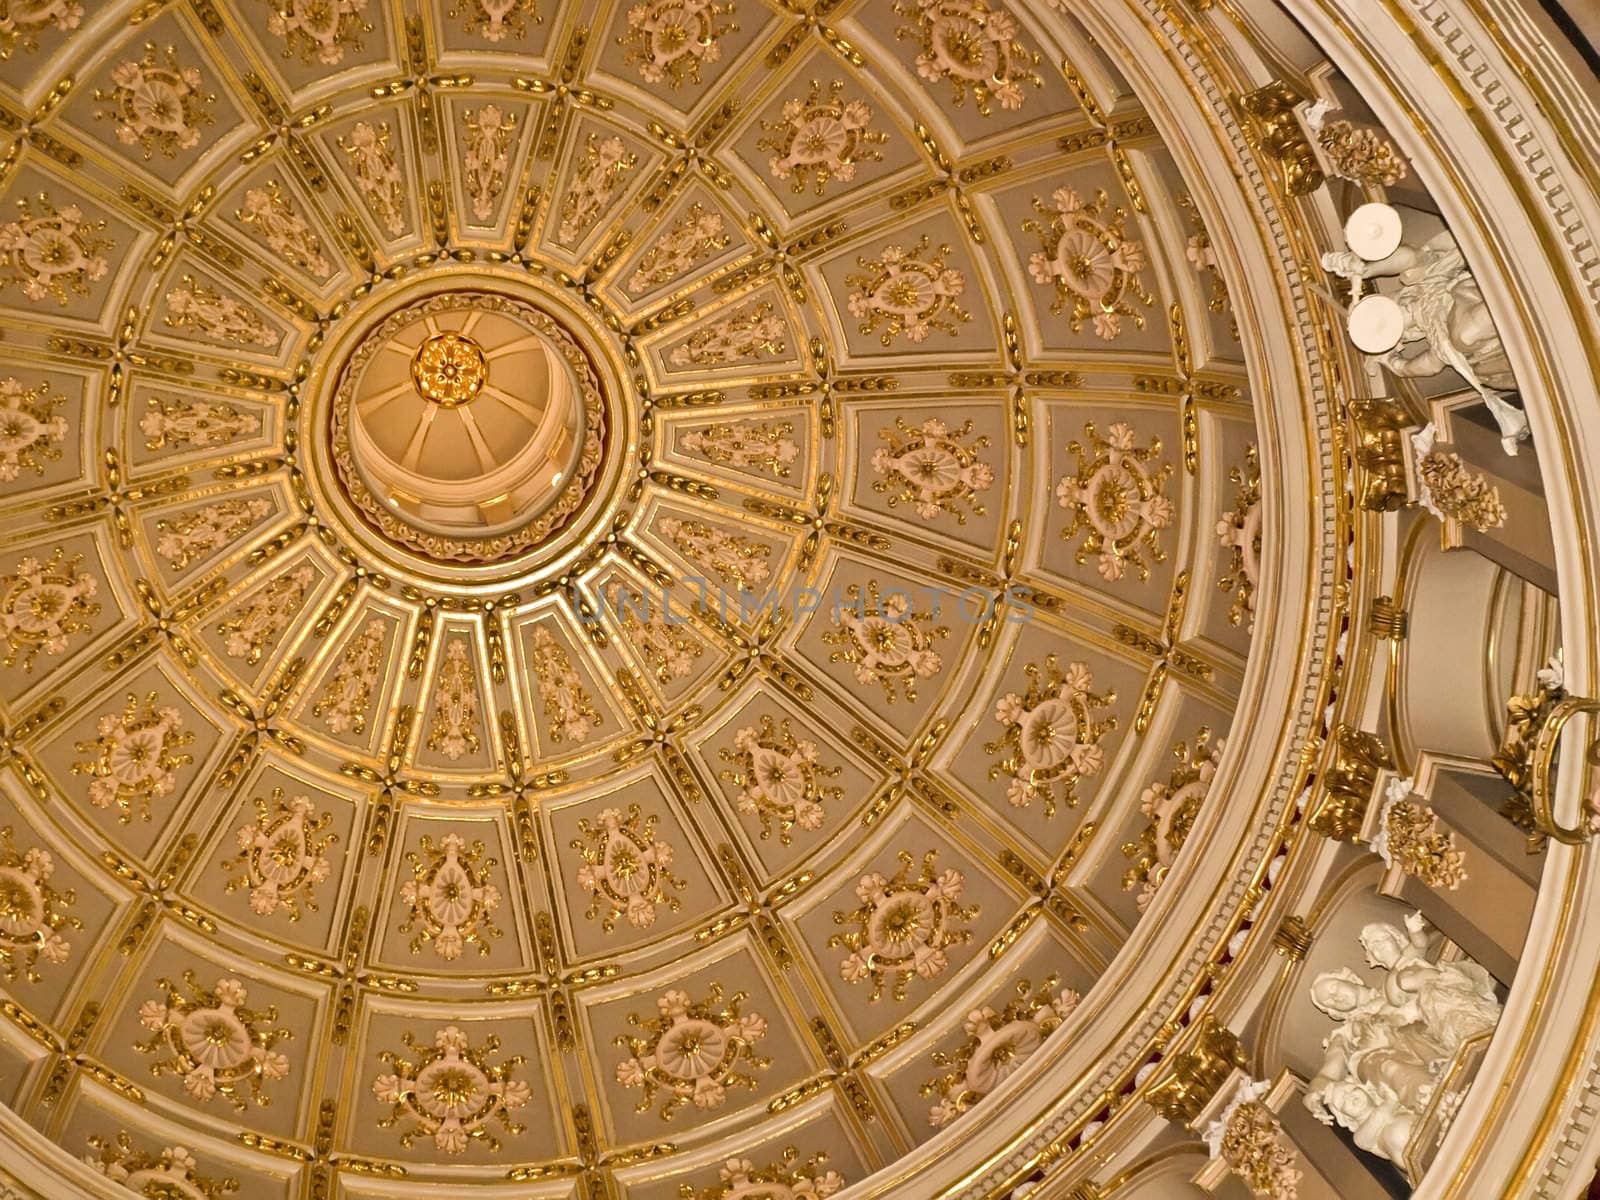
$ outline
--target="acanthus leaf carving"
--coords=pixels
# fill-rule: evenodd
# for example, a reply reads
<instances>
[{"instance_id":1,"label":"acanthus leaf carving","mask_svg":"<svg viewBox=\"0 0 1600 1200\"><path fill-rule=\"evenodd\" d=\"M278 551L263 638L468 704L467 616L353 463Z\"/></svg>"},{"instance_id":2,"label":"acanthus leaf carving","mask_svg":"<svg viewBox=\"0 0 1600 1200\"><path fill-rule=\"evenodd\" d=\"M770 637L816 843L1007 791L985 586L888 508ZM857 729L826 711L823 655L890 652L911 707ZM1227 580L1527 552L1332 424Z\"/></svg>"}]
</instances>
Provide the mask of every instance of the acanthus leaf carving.
<instances>
[{"instance_id":1,"label":"acanthus leaf carving","mask_svg":"<svg viewBox=\"0 0 1600 1200\"><path fill-rule=\"evenodd\" d=\"M1058 978L1051 974L1035 985L1024 979L1017 982L1014 997L999 1009L985 1005L968 1013L963 1026L967 1038L955 1052L934 1051L931 1062L946 1072L920 1085L922 1095L939 1097L929 1111L929 1124L935 1127L947 1125L979 1103L1032 1056L1077 1007L1080 995L1074 990L1060 988Z\"/></svg>"},{"instance_id":2,"label":"acanthus leaf carving","mask_svg":"<svg viewBox=\"0 0 1600 1200\"><path fill-rule=\"evenodd\" d=\"M631 1055L616 1066L616 1079L623 1087L643 1091L635 1111L649 1111L659 1095L665 1095L659 1112L663 1120L671 1120L686 1103L704 1111L721 1108L731 1088L755 1089L760 1085L755 1072L769 1069L772 1059L756 1053L755 1046L767 1036L767 1019L756 1013L743 1011L748 995L740 990L726 997L722 984L713 982L706 1000L695 1002L687 992L672 988L659 996L656 1017L628 1013L629 1024L640 1032L619 1034L614 1041Z\"/></svg>"},{"instance_id":3,"label":"acanthus leaf carving","mask_svg":"<svg viewBox=\"0 0 1600 1200\"><path fill-rule=\"evenodd\" d=\"M103 714L97 721L95 739L77 742L76 750L91 757L73 763L73 773L90 775L89 803L100 809L116 807L121 823L130 823L136 811L141 821L150 821L152 800L172 794L177 786L176 771L193 761L192 755L183 749L194 741L194 734L184 729L183 717L176 707L159 705L159 693L152 691L142 699L131 693L122 712Z\"/></svg>"},{"instance_id":4,"label":"acanthus leaf carving","mask_svg":"<svg viewBox=\"0 0 1600 1200\"><path fill-rule=\"evenodd\" d=\"M140 1022L152 1035L134 1046L138 1053L160 1055L150 1065L151 1074L180 1076L185 1092L202 1103L220 1095L241 1112L252 1102L265 1107L271 1101L265 1085L285 1078L291 1069L287 1056L273 1047L293 1036L287 1028L267 1028L278 1020L276 1005L257 1010L246 1006L247 988L239 980L224 976L211 989L201 985L192 969L181 976L188 995L169 979L159 979L156 984L165 997L146 1001L139 1008Z\"/></svg>"},{"instance_id":5,"label":"acanthus leaf carving","mask_svg":"<svg viewBox=\"0 0 1600 1200\"><path fill-rule=\"evenodd\" d=\"M823 782L842 773L840 767L822 762L815 741L795 737L788 717L779 722L764 714L757 725L744 726L735 733L733 747L720 749L719 757L730 766L718 771L718 777L740 789L734 801L738 812L759 818L762 838L770 837L776 827L780 843L789 845L795 827L812 833L824 825L824 802L838 802L844 789Z\"/></svg>"},{"instance_id":6,"label":"acanthus leaf carving","mask_svg":"<svg viewBox=\"0 0 1600 1200\"><path fill-rule=\"evenodd\" d=\"M292 922L300 920L302 903L308 911L317 911L313 888L327 879L332 871L326 850L339 838L330 828L334 815L326 810L318 815L314 802L303 794L285 802L283 788L274 788L270 798L255 797L252 802L257 818L236 831L237 853L223 862L232 874L225 888L229 893L248 887L251 912L265 916L283 910Z\"/></svg>"},{"instance_id":7,"label":"acanthus leaf carving","mask_svg":"<svg viewBox=\"0 0 1600 1200\"><path fill-rule=\"evenodd\" d=\"M1093 676L1086 663L1072 662L1063 672L1054 654L1049 654L1042 668L1034 662L1024 665L1029 684L1025 694L1007 693L996 702L993 718L1005 728L999 736L983 745L984 753L1002 755L989 769L990 779L1008 776L1007 801L1015 807L1029 807L1036 798L1042 801L1046 817L1054 816L1059 801L1073 808L1077 802L1077 787L1081 779L1098 774L1106 761L1101 742L1118 725L1115 716L1097 717L1095 713L1115 702L1115 692L1093 692Z\"/></svg>"},{"instance_id":8,"label":"acanthus leaf carving","mask_svg":"<svg viewBox=\"0 0 1600 1200\"><path fill-rule=\"evenodd\" d=\"M672 872L673 847L655 835L658 817L643 814L638 804L630 804L626 811L606 807L594 822L581 817L578 822L580 837L570 843L583 859L577 874L578 886L591 894L586 919L600 918L601 928L608 934L615 929L618 919L625 917L634 928L647 928L656 922L659 907L676 913L683 904L675 893L687 887L687 881Z\"/></svg>"},{"instance_id":9,"label":"acanthus leaf carving","mask_svg":"<svg viewBox=\"0 0 1600 1200\"><path fill-rule=\"evenodd\" d=\"M389 1114L379 1120L379 1127L388 1128L405 1121L399 1140L407 1149L422 1137L429 1137L441 1153L462 1154L471 1140L480 1142L492 1153L502 1145L489 1126L495 1122L511 1136L526 1131L511 1115L529 1104L533 1095L529 1083L512 1077L512 1072L527 1061L520 1053L507 1056L497 1064L489 1058L500 1050L500 1038L489 1034L476 1050L467 1034L454 1024L437 1030L431 1046L423 1046L408 1031L402 1038L413 1059L389 1050L379 1055L394 1071L377 1076L371 1090L379 1102L392 1106Z\"/></svg>"},{"instance_id":10,"label":"acanthus leaf carving","mask_svg":"<svg viewBox=\"0 0 1600 1200\"><path fill-rule=\"evenodd\" d=\"M965 925L979 913L976 905L964 906L959 902L965 888L965 875L956 869L938 870L935 850L924 854L920 869L910 852L900 852L900 869L890 878L873 871L860 879L856 889L859 908L833 912L834 924L854 927L828 937L828 947L843 947L850 952L839 964L840 977L847 983L871 980L871 1001L878 1001L887 989L896 1001L904 1001L912 979L933 979L948 967L948 949L969 942L973 933Z\"/></svg>"}]
</instances>

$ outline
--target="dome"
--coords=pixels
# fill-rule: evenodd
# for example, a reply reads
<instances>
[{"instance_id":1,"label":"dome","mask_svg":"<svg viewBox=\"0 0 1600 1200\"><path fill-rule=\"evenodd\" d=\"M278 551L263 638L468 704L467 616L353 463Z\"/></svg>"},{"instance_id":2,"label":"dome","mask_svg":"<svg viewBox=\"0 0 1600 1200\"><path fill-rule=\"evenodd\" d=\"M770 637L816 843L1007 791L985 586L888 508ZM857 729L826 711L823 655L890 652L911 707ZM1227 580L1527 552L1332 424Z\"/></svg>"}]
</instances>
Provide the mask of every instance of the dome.
<instances>
[{"instance_id":1,"label":"dome","mask_svg":"<svg viewBox=\"0 0 1600 1200\"><path fill-rule=\"evenodd\" d=\"M0 1182L18 1196L590 1200L1156 1200L1180 1196L1571 1196L1594 1176L1591 988L1600 942L1583 919L1596 815L1595 582L1597 67L1586 17L1519 0L1344 7L1326 0L817 0L318 0L26 0L0 10Z\"/></svg>"}]
</instances>

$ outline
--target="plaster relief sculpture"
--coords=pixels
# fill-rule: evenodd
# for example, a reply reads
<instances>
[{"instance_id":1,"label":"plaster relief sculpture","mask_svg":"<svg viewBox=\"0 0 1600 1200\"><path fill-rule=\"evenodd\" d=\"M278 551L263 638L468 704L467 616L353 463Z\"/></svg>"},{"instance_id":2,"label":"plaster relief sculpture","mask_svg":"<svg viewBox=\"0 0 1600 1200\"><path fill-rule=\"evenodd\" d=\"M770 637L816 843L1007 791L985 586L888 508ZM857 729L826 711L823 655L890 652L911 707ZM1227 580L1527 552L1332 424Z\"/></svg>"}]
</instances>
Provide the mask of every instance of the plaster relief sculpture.
<instances>
[{"instance_id":1,"label":"plaster relief sculpture","mask_svg":"<svg viewBox=\"0 0 1600 1200\"><path fill-rule=\"evenodd\" d=\"M464 0L459 6L452 6L449 15L462 21L462 27L465 32L478 35L490 42L500 42L508 38L521 38L525 36L529 24L543 24L543 16L539 9L538 0Z\"/></svg>"},{"instance_id":2,"label":"plaster relief sculpture","mask_svg":"<svg viewBox=\"0 0 1600 1200\"><path fill-rule=\"evenodd\" d=\"M264 1106L272 1102L263 1085L286 1078L290 1067L288 1057L273 1047L293 1035L285 1028L266 1029L278 1018L275 1005L258 1010L245 1007L248 991L243 983L231 977L219 978L213 990L200 986L195 972L189 969L181 976L189 997L170 979L156 981L165 998L145 1001L139 1008L140 1022L152 1035L134 1046L140 1053L161 1055L149 1068L154 1075L180 1075L185 1092L198 1101L207 1101L220 1094L241 1112L247 1108L247 1099Z\"/></svg>"},{"instance_id":3,"label":"plaster relief sculpture","mask_svg":"<svg viewBox=\"0 0 1600 1200\"><path fill-rule=\"evenodd\" d=\"M1025 979L1017 982L1014 997L997 1010L987 1004L968 1013L963 1026L967 1039L956 1052L935 1051L932 1064L948 1072L921 1085L919 1090L923 1095L939 1097L929 1110L929 1124L936 1127L945 1126L976 1105L1017 1070L1075 1010L1081 998L1076 990L1060 988L1058 979L1052 974L1035 985Z\"/></svg>"},{"instance_id":4,"label":"plaster relief sculpture","mask_svg":"<svg viewBox=\"0 0 1600 1200\"><path fill-rule=\"evenodd\" d=\"M77 0L21 0L0 11L0 61L9 60L19 48L30 53L39 49L41 32L51 29L67 34L80 26L84 13L84 6Z\"/></svg>"},{"instance_id":5,"label":"plaster relief sculpture","mask_svg":"<svg viewBox=\"0 0 1600 1200\"><path fill-rule=\"evenodd\" d=\"M5 271L0 277L0 288L16 284L28 300L37 301L51 296L63 307L69 303L69 293L88 297L91 283L105 278L110 266L102 251L111 247L111 241L102 234L106 222L87 220L81 208L73 203L59 209L43 192L36 197L17 200L18 218L0 225L0 261Z\"/></svg>"},{"instance_id":6,"label":"plaster relief sculpture","mask_svg":"<svg viewBox=\"0 0 1600 1200\"><path fill-rule=\"evenodd\" d=\"M1480 396L1501 430L1504 450L1512 455L1529 433L1526 415L1503 396L1517 387L1505 350L1481 290L1456 240L1437 216L1412 209L1370 203L1357 210L1346 225L1347 250L1324 253L1323 268L1351 282L1353 296L1347 325L1353 342L1376 361L1401 378L1427 378L1452 368ZM1363 298L1361 284L1371 279L1394 279L1394 287Z\"/></svg>"},{"instance_id":7,"label":"plaster relief sculpture","mask_svg":"<svg viewBox=\"0 0 1600 1200\"><path fill-rule=\"evenodd\" d=\"M834 80L825 94L819 81L811 81L807 97L786 99L778 121L761 120L766 134L758 143L759 148L772 152L767 164L773 178L791 181L791 191L801 193L814 182L815 195L821 196L830 178L847 183L855 179L858 162L882 160L882 152L876 148L888 142L888 134L867 129L872 118L872 109L863 101L842 99L843 81Z\"/></svg>"},{"instance_id":8,"label":"plaster relief sculpture","mask_svg":"<svg viewBox=\"0 0 1600 1200\"><path fill-rule=\"evenodd\" d=\"M825 1200L846 1187L846 1180L836 1171L823 1169L828 1155L819 1152L803 1162L796 1147L786 1146L779 1162L760 1168L749 1158L729 1158L720 1167L718 1186L697 1191L685 1185L680 1191L685 1200Z\"/></svg>"},{"instance_id":9,"label":"plaster relief sculpture","mask_svg":"<svg viewBox=\"0 0 1600 1200\"><path fill-rule=\"evenodd\" d=\"M1020 110L1025 96L1025 84L1042 87L1042 79L1036 69L1041 55L1024 47L1017 37L1018 27L1015 17L984 0L894 0L894 13L910 22L896 29L898 39L916 41L921 48L915 60L918 76L931 83L943 79L950 83L953 104L961 106L970 92L978 112L987 118L995 102L1004 110Z\"/></svg>"},{"instance_id":10,"label":"plaster relief sculpture","mask_svg":"<svg viewBox=\"0 0 1600 1200\"><path fill-rule=\"evenodd\" d=\"M317 813L315 803L303 794L285 802L283 788L274 788L270 800L264 797L252 798L256 818L236 831L237 854L224 861L224 867L233 873L225 887L229 893L248 887L251 912L266 916L283 909L291 921L300 920L302 903L309 911L317 911L314 886L327 880L332 871L326 852L339 836L329 828L334 822L332 812Z\"/></svg>"},{"instance_id":11,"label":"plaster relief sculpture","mask_svg":"<svg viewBox=\"0 0 1600 1200\"><path fill-rule=\"evenodd\" d=\"M615 1078L624 1087L642 1089L643 1095L634 1107L640 1112L649 1111L659 1094L665 1093L659 1116L670 1121L686 1103L704 1111L723 1107L730 1088L756 1089L760 1084L754 1072L769 1069L772 1059L756 1053L754 1046L767 1036L767 1019L756 1013L742 1011L748 996L736 991L724 1001L723 985L712 983L705 1001L695 1002L683 990L668 990L659 997L657 1017L644 1017L632 1012L627 1018L638 1034L620 1034L613 1040L631 1054L616 1066Z\"/></svg>"},{"instance_id":12,"label":"plaster relief sculpture","mask_svg":"<svg viewBox=\"0 0 1600 1200\"><path fill-rule=\"evenodd\" d=\"M276 180L269 180L262 186L252 188L245 193L237 218L258 233L270 250L288 264L304 271L319 281L326 279L333 270L323 252L321 241L310 224Z\"/></svg>"},{"instance_id":13,"label":"plaster relief sculpture","mask_svg":"<svg viewBox=\"0 0 1600 1200\"><path fill-rule=\"evenodd\" d=\"M76 743L78 752L91 756L73 764L73 773L90 775L89 801L97 808L117 808L120 822L130 823L136 811L143 822L151 819L151 802L176 790L178 769L192 762L192 755L182 749L193 742L195 735L183 729L183 717L176 707L160 705L158 693L153 691L143 698L130 694L121 712L102 714L96 725L96 738Z\"/></svg>"},{"instance_id":14,"label":"plaster relief sculpture","mask_svg":"<svg viewBox=\"0 0 1600 1200\"><path fill-rule=\"evenodd\" d=\"M39 982L38 963L61 964L69 957L71 944L60 932L64 929L82 929L82 921L64 911L77 901L74 890L58 891L48 883L55 869L53 855L38 846L19 851L10 826L0 827L0 975L9 981Z\"/></svg>"},{"instance_id":15,"label":"plaster relief sculpture","mask_svg":"<svg viewBox=\"0 0 1600 1200\"><path fill-rule=\"evenodd\" d=\"M488 1060L501 1046L498 1036L488 1035L481 1049L474 1050L466 1033L453 1025L436 1030L431 1047L422 1045L408 1031L402 1039L414 1059L386 1050L379 1056L395 1070L376 1077L371 1088L378 1102L392 1106L389 1115L379 1120L380 1127L391 1127L404 1120L408 1124L400 1133L401 1145L407 1147L426 1135L443 1154L464 1153L470 1140L481 1141L492 1153L501 1147L489 1127L493 1121L513 1136L526 1129L509 1115L527 1105L533 1096L529 1083L511 1078L513 1070L527 1061L524 1055L510 1055L497 1065Z\"/></svg>"},{"instance_id":16,"label":"plaster relief sculpture","mask_svg":"<svg viewBox=\"0 0 1600 1200\"><path fill-rule=\"evenodd\" d=\"M165 1147L157 1154L136 1149L127 1133L121 1131L113 1141L92 1136L87 1141L99 1153L84 1156L84 1161L100 1174L117 1183L135 1195L163 1200L218 1200L237 1191L240 1183L231 1177L214 1178L199 1174L197 1158L183 1146Z\"/></svg>"},{"instance_id":17,"label":"plaster relief sculpture","mask_svg":"<svg viewBox=\"0 0 1600 1200\"><path fill-rule=\"evenodd\" d=\"M719 778L741 788L734 801L739 812L760 819L763 839L771 836L776 827L780 843L789 845L794 827L811 832L823 827L825 801L836 802L843 797L843 788L822 782L841 773L840 767L821 762L816 742L794 736L788 717L777 723L770 715L763 715L758 726L745 726L735 733L733 749L721 748L718 756L731 766L718 772Z\"/></svg>"},{"instance_id":18,"label":"plaster relief sculpture","mask_svg":"<svg viewBox=\"0 0 1600 1200\"><path fill-rule=\"evenodd\" d=\"M94 599L99 589L95 577L83 571L81 554L68 559L59 546L43 561L28 555L18 559L8 576L0 577L0 636L8 645L1 663L8 667L20 664L23 671L32 672L37 655L56 656L66 653L72 636L90 631L90 619L99 614L101 606Z\"/></svg>"},{"instance_id":19,"label":"plaster relief sculpture","mask_svg":"<svg viewBox=\"0 0 1600 1200\"><path fill-rule=\"evenodd\" d=\"M1319 1120L1348 1129L1360 1148L1401 1163L1414 1128L1425 1112L1456 1051L1469 1039L1494 1029L1502 1009L1487 971L1469 960L1441 962L1429 959L1436 940L1419 912L1407 918L1405 928L1382 922L1367 925L1359 936L1369 964L1386 972L1379 988L1369 987L1355 971L1345 967L1319 975L1310 988L1312 1003L1337 1023L1325 1040L1323 1061L1302 1101Z\"/></svg>"},{"instance_id":20,"label":"plaster relief sculpture","mask_svg":"<svg viewBox=\"0 0 1600 1200\"><path fill-rule=\"evenodd\" d=\"M0 381L0 482L13 482L24 469L43 475L46 463L61 459L60 446L69 431L67 420L55 411L65 398L51 392L48 382L27 388L12 376Z\"/></svg>"},{"instance_id":21,"label":"plaster relief sculpture","mask_svg":"<svg viewBox=\"0 0 1600 1200\"><path fill-rule=\"evenodd\" d=\"M909 851L899 854L900 868L891 878L875 872L862 876L854 892L861 903L855 910L836 910L833 915L835 925L855 927L829 937L828 945L851 951L839 964L840 978L849 983L871 980L871 1001L878 1001L887 989L898 1002L905 999L912 978L933 979L948 967L947 948L967 943L973 935L965 926L978 912L977 905L965 906L958 903L966 885L962 871L937 868L937 851L926 852L919 868Z\"/></svg>"},{"instance_id":22,"label":"plaster relief sculpture","mask_svg":"<svg viewBox=\"0 0 1600 1200\"><path fill-rule=\"evenodd\" d=\"M207 110L216 97L201 92L202 77L198 68L180 65L175 47L168 45L161 54L153 43L145 45L142 59L124 61L111 72L111 88L95 90L95 99L105 106L97 111L97 116L114 119L117 139L125 145L139 147L146 160L158 151L168 159L200 145L202 125L210 125L214 119Z\"/></svg>"},{"instance_id":23,"label":"plaster relief sculpture","mask_svg":"<svg viewBox=\"0 0 1600 1200\"><path fill-rule=\"evenodd\" d=\"M248 437L261 431L260 419L255 414L243 411L230 404L151 396L139 427L145 438L145 449L184 449L217 445Z\"/></svg>"}]
</instances>

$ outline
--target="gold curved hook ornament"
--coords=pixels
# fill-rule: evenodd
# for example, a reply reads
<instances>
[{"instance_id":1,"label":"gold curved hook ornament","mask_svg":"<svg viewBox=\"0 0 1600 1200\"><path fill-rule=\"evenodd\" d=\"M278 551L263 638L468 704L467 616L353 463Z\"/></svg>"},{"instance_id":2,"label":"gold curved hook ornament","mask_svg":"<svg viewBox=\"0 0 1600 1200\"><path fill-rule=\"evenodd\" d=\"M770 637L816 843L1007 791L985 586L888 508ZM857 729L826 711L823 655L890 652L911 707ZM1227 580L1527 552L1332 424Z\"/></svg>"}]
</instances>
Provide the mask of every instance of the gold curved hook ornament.
<instances>
[{"instance_id":1,"label":"gold curved hook ornament","mask_svg":"<svg viewBox=\"0 0 1600 1200\"><path fill-rule=\"evenodd\" d=\"M1539 730L1531 757L1530 801L1537 830L1563 844L1579 845L1588 841L1600 828L1594 813L1587 813L1577 826L1565 827L1555 818L1550 779L1560 735L1568 721L1582 713L1600 713L1600 700L1570 695L1558 701ZM1591 766L1600 766L1600 737L1590 741L1585 756Z\"/></svg>"}]
</instances>

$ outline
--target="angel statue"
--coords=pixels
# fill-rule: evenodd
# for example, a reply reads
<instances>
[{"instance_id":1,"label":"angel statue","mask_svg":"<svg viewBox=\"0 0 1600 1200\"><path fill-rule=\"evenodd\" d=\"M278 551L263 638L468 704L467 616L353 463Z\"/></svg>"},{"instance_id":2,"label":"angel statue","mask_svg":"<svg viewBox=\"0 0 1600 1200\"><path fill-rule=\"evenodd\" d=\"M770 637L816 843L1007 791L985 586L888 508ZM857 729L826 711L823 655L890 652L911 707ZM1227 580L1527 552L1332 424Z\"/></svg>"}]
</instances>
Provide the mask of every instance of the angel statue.
<instances>
[{"instance_id":1,"label":"angel statue","mask_svg":"<svg viewBox=\"0 0 1600 1200\"><path fill-rule=\"evenodd\" d=\"M1503 397L1517 386L1503 345L1475 276L1469 270L1458 242L1437 216L1409 208L1389 210L1404 217L1400 244L1385 256L1369 260L1353 249L1324 253L1322 267L1352 283L1352 304L1359 297L1363 280L1393 277L1398 286L1384 295L1400 310L1392 327L1393 347L1372 355L1395 374L1404 377L1430 377L1452 367L1481 398L1499 425L1506 454L1517 454L1517 442L1529 436L1526 414Z\"/></svg>"}]
</instances>

